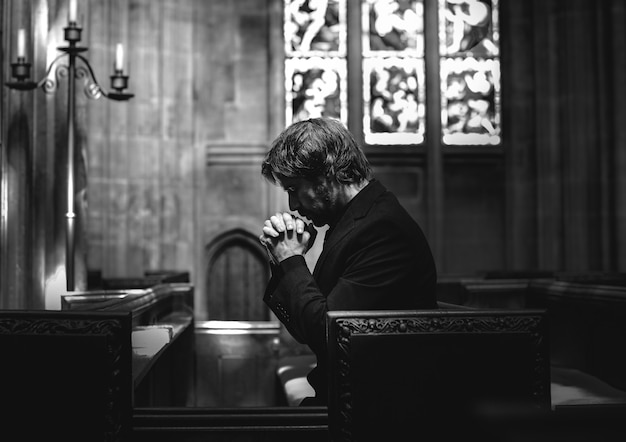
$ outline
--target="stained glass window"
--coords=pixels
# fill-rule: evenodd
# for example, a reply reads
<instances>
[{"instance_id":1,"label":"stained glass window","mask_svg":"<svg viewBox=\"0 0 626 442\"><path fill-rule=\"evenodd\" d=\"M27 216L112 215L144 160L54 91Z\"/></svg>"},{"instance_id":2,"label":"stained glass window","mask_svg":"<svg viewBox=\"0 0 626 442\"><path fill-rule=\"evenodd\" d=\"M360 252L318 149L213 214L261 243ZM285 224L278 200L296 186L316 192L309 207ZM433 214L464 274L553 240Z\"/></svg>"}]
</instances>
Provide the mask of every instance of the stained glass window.
<instances>
[{"instance_id":1,"label":"stained glass window","mask_svg":"<svg viewBox=\"0 0 626 442\"><path fill-rule=\"evenodd\" d=\"M500 143L500 79L498 13L498 0L439 0L441 98L443 142L449 145L494 145Z\"/></svg>"},{"instance_id":2,"label":"stained glass window","mask_svg":"<svg viewBox=\"0 0 626 442\"><path fill-rule=\"evenodd\" d=\"M363 106L363 124L365 141L369 144L421 144L424 138L425 98L423 11L423 0L414 0L401 2L390 0L365 0L362 5L363 41L363 73L364 77Z\"/></svg>"},{"instance_id":3,"label":"stained glass window","mask_svg":"<svg viewBox=\"0 0 626 442\"><path fill-rule=\"evenodd\" d=\"M345 0L286 0L284 22L285 40L286 120L287 124L311 118L324 116L338 119L346 124L347 120L347 110L346 89L347 79L346 42L347 34Z\"/></svg>"},{"instance_id":4,"label":"stained glass window","mask_svg":"<svg viewBox=\"0 0 626 442\"><path fill-rule=\"evenodd\" d=\"M357 121L363 120L363 138L368 145L419 145L425 141L428 118L440 118L426 109L426 91L438 90L441 106L441 132L438 136L444 145L499 145L501 140L498 0L346 0L285 0L284 23L285 51L286 124L309 118L326 116L338 119L347 124L348 112L358 112ZM425 5L438 10L438 42L425 41ZM362 53L357 55L361 62L360 72L348 72L348 41L361 40ZM356 75L362 76L363 91L359 101L348 103L347 82ZM425 49L438 51L440 71L427 73ZM361 26L347 28L347 8L360 8Z\"/></svg>"}]
</instances>

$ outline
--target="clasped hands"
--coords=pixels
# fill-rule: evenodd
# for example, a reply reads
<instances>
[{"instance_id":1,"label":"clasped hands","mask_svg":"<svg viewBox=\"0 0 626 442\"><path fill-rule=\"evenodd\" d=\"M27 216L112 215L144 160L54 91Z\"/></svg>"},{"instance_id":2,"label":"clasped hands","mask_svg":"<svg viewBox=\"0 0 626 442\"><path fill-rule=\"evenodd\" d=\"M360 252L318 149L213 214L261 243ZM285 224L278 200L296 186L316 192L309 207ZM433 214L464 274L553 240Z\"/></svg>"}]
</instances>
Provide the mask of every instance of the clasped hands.
<instances>
[{"instance_id":1,"label":"clasped hands","mask_svg":"<svg viewBox=\"0 0 626 442\"><path fill-rule=\"evenodd\" d=\"M304 255L314 243L317 232L312 224L306 224L302 219L298 218L287 212L282 213L278 212L265 221L259 240L265 247L271 260L276 264L290 257L297 255Z\"/></svg>"}]
</instances>

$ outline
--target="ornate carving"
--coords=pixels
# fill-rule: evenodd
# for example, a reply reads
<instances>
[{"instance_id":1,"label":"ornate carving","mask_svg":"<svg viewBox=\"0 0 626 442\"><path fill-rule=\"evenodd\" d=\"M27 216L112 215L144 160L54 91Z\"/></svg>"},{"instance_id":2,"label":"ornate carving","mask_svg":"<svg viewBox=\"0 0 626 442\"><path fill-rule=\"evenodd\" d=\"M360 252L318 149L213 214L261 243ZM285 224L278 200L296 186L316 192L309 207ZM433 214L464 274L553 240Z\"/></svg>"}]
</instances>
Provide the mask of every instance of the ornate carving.
<instances>
[{"instance_id":1,"label":"ornate carving","mask_svg":"<svg viewBox=\"0 0 626 442\"><path fill-rule=\"evenodd\" d=\"M339 397L340 440L352 441L352 397L350 381L351 359L351 338L357 335L431 333L522 333L528 336L535 354L533 370L536 374L532 393L538 404L547 396L549 387L540 380L546 378L547 363L543 330L543 318L539 315L521 315L517 314L505 315L483 315L460 314L444 315L436 314L419 316L367 317L337 318L334 322L338 360L338 382L337 386Z\"/></svg>"},{"instance_id":2,"label":"ornate carving","mask_svg":"<svg viewBox=\"0 0 626 442\"><path fill-rule=\"evenodd\" d=\"M510 332L514 331L529 332L536 330L542 318L533 316L495 316L491 317L479 316L438 316L410 317L348 318L337 320L337 326L341 328L341 334L348 336L356 334L364 334L381 333L379 334L430 332L486 332L490 333L506 331Z\"/></svg>"},{"instance_id":3,"label":"ornate carving","mask_svg":"<svg viewBox=\"0 0 626 442\"><path fill-rule=\"evenodd\" d=\"M104 433L106 441L119 441L122 433L123 412L122 405L124 399L122 395L124 381L123 375L128 368L123 367L124 336L129 335L130 330L125 331L123 320L113 318L87 318L55 317L51 315L38 316L31 314L18 314L14 316L0 317L0 335L12 334L35 335L89 335L102 336L106 338L106 356L108 368L107 393L104 421Z\"/></svg>"}]
</instances>

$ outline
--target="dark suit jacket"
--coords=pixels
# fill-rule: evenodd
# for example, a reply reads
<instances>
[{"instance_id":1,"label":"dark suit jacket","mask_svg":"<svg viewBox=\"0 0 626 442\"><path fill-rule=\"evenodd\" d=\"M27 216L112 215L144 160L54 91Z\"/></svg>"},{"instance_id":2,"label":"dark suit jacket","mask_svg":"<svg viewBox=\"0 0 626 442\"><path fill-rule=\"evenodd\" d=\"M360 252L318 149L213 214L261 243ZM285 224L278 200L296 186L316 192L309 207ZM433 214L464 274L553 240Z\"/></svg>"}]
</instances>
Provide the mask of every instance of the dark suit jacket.
<instances>
[{"instance_id":1,"label":"dark suit jacket","mask_svg":"<svg viewBox=\"0 0 626 442\"><path fill-rule=\"evenodd\" d=\"M316 391L316 400L310 404L326 404L327 395L326 350L325 325L327 310L425 309L436 308L436 270L430 247L420 227L399 203L395 196L376 180L372 181L354 197L336 225L326 233L325 242L312 276L302 255L288 258L272 269L272 276L265 292L264 300L297 341L308 345L317 356L317 366L308 376L309 382Z\"/></svg>"}]
</instances>

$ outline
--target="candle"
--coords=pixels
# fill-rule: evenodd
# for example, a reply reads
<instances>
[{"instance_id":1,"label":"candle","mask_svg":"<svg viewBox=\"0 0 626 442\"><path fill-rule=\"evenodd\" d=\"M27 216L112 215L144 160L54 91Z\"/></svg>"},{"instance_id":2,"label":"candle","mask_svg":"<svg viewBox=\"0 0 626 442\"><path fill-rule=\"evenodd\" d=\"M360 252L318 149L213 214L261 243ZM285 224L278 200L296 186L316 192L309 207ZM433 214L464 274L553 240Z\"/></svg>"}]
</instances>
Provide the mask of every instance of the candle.
<instances>
[{"instance_id":1,"label":"candle","mask_svg":"<svg viewBox=\"0 0 626 442\"><path fill-rule=\"evenodd\" d=\"M119 42L116 47L115 69L115 71L123 71L123 57L124 59L123 45Z\"/></svg>"},{"instance_id":2,"label":"candle","mask_svg":"<svg viewBox=\"0 0 626 442\"><path fill-rule=\"evenodd\" d=\"M69 22L75 24L77 21L77 5L76 0L70 0L68 18Z\"/></svg>"},{"instance_id":3,"label":"candle","mask_svg":"<svg viewBox=\"0 0 626 442\"><path fill-rule=\"evenodd\" d=\"M25 29L21 28L18 30L17 45L17 57L18 59L23 58L21 59L25 58Z\"/></svg>"}]
</instances>

